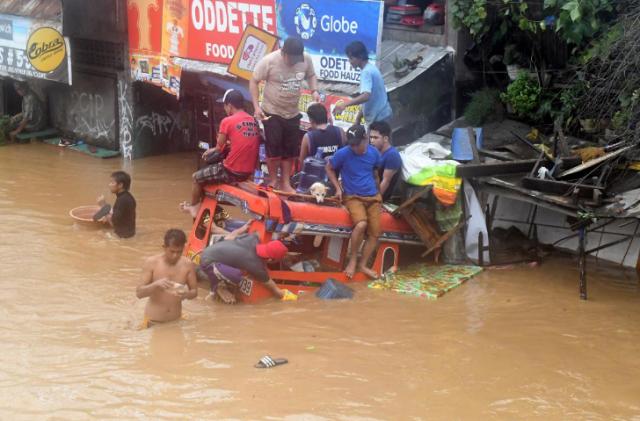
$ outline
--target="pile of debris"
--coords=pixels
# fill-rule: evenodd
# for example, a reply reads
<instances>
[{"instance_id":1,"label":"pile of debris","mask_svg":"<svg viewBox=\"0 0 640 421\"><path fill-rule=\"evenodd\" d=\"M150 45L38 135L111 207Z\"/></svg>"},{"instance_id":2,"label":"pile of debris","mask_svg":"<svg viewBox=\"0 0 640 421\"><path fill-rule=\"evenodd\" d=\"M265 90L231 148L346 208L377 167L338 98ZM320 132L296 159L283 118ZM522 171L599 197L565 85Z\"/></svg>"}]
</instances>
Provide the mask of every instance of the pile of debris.
<instances>
[{"instance_id":1,"label":"pile of debris","mask_svg":"<svg viewBox=\"0 0 640 421\"><path fill-rule=\"evenodd\" d=\"M577 250L583 268L585 255L627 242L628 246L621 257L625 261L640 225L640 220L635 219L640 213L640 154L638 150L639 138L628 138L590 141L564 136L561 129L556 127L553 135L546 138L535 129L518 122L507 120L477 129L467 128L464 120L460 119L438 130L433 136L437 136L441 144L450 143L453 158L460 163L456 168L456 176L464 180L466 196L468 183L473 194L477 193L480 198L478 207L483 226L477 240L467 234L465 248L469 250L471 240L476 248L479 264L489 261L493 264L506 263L497 255L512 256L519 253L522 259L538 260L549 253L549 248L541 245L537 241L535 213L539 208L552 211L564 219L563 225L574 231L561 240L578 240ZM528 221L522 219L523 224L530 223L529 231L526 235L515 228L493 228L493 220L498 202L502 197L532 205L534 216ZM620 219L634 219L626 224L636 223L636 232L619 234L622 237L587 250L585 240L590 231L600 230ZM586 298L586 276L581 269L581 297ZM464 210L467 221L474 216L468 203ZM513 215L514 219L524 215Z\"/></svg>"}]
</instances>

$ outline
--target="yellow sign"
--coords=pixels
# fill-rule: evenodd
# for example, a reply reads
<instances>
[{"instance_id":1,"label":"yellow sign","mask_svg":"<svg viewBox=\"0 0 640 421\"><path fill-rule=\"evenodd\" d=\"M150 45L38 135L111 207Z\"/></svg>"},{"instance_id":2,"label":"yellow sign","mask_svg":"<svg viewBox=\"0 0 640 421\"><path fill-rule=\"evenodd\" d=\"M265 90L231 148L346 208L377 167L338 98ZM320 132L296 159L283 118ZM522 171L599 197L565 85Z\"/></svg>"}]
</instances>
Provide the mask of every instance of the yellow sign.
<instances>
[{"instance_id":1,"label":"yellow sign","mask_svg":"<svg viewBox=\"0 0 640 421\"><path fill-rule=\"evenodd\" d=\"M256 65L262 58L273 50L277 42L277 37L252 25L247 25L240 42L228 69L229 73L250 81L254 69Z\"/></svg>"},{"instance_id":2,"label":"yellow sign","mask_svg":"<svg viewBox=\"0 0 640 421\"><path fill-rule=\"evenodd\" d=\"M66 57L66 45L62 34L55 29L50 27L42 27L31 33L27 43L27 53L29 61L34 68L40 72L47 73L54 71L62 64Z\"/></svg>"}]
</instances>

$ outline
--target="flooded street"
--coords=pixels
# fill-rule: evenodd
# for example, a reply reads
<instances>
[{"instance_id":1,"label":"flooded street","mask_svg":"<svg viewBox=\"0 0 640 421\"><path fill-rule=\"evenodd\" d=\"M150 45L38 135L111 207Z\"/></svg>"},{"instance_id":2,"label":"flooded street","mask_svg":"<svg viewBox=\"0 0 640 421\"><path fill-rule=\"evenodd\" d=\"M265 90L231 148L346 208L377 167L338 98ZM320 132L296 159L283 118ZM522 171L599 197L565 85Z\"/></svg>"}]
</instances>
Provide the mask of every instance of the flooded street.
<instances>
[{"instance_id":1,"label":"flooded street","mask_svg":"<svg viewBox=\"0 0 640 421\"><path fill-rule=\"evenodd\" d=\"M136 160L125 169L133 175L132 192L138 203L138 234L131 240L112 239L105 231L76 225L67 214L70 208L94 202L99 193L108 196L109 173L120 168L121 159L99 160L73 151L37 143L0 147L0 420L167 419L319 420L578 419L640 419L640 294L636 275L590 265L588 302L578 300L576 264L571 258L553 258L538 267L520 266L508 269L486 271L435 302L357 286L355 300L331 302L304 296L297 302L226 306L203 300L208 292L200 288L198 299L184 303L188 320L138 331L145 303L134 296L144 257L160 252L163 233L172 226L189 231L190 219L177 210L179 201L188 199L195 161L192 153ZM266 371L252 367L264 355L289 358L290 364Z\"/></svg>"}]
</instances>

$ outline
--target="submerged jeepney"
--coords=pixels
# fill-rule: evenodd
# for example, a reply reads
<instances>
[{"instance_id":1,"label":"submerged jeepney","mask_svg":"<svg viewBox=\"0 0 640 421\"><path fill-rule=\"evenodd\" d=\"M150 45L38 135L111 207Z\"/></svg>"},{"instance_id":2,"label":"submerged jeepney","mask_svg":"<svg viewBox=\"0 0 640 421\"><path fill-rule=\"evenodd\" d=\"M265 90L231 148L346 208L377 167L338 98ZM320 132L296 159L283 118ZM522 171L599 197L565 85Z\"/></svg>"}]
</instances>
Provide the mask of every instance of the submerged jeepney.
<instances>
[{"instance_id":1,"label":"submerged jeepney","mask_svg":"<svg viewBox=\"0 0 640 421\"><path fill-rule=\"evenodd\" d=\"M343 282L355 282L368 280L364 274L358 272L349 280L342 271L346 263L351 231L351 219L346 209L338 204L326 201L319 205L304 195L282 195L250 182L234 184L214 184L205 187L205 195L191 230L184 253L198 264L200 251L221 238L214 233L213 225L221 208L234 207L243 214L242 220L227 219L223 225L229 231L245 223L245 218L251 221L249 232L257 232L262 244L274 239L286 240L290 252L288 258L269 266L270 277L281 287L297 294L314 291L330 278ZM417 245L422 244L411 228L403 219L383 210L381 220L382 233L379 239L379 245L374 255L373 269L378 273L383 273L398 265L400 244ZM240 286L239 301L254 303L271 296L270 292L259 282L247 277ZM239 213L231 211L232 216Z\"/></svg>"}]
</instances>

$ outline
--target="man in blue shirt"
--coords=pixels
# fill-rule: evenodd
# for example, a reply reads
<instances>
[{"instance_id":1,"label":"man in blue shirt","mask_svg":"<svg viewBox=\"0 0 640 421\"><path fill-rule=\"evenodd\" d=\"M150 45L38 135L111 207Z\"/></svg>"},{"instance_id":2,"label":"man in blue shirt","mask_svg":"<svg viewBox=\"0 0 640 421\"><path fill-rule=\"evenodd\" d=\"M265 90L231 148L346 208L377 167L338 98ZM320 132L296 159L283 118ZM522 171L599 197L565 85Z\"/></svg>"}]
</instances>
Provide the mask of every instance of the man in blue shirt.
<instances>
[{"instance_id":1,"label":"man in blue shirt","mask_svg":"<svg viewBox=\"0 0 640 421\"><path fill-rule=\"evenodd\" d=\"M363 104L362 108L359 112L356 118L356 124L360 124L363 114L365 119L366 124L370 124L374 121L389 121L393 113L388 98L382 75L376 66L368 62L368 52L365 45L359 41L354 41L347 46L345 51L352 67L361 69L360 80L360 94L356 97L344 102L336 104L334 111L335 115L343 112L346 107Z\"/></svg>"},{"instance_id":2,"label":"man in blue shirt","mask_svg":"<svg viewBox=\"0 0 640 421\"><path fill-rule=\"evenodd\" d=\"M369 126L369 136L371 144L381 153L381 166L379 175L381 180L380 185L380 192L382 196L383 202L387 202L390 198L399 175L402 166L402 162L400 154L390 143L391 129L388 123L384 121L374 121Z\"/></svg>"},{"instance_id":3,"label":"man in blue shirt","mask_svg":"<svg viewBox=\"0 0 640 421\"><path fill-rule=\"evenodd\" d=\"M336 152L330 159L326 166L326 171L329 178L336 190L336 197L343 202L350 214L353 225L351 237L351 248L349 261L345 270L347 277L351 278L357 270L372 278L376 278L378 274L367 266L370 257L375 249L380 232L381 204L381 197L379 191L378 171L381 161L379 152L369 144L364 126L354 124L347 132L347 145ZM357 265L357 254L364 237L365 231L368 235L364 245L360 262ZM342 185L338 182L337 171L341 174Z\"/></svg>"}]
</instances>

